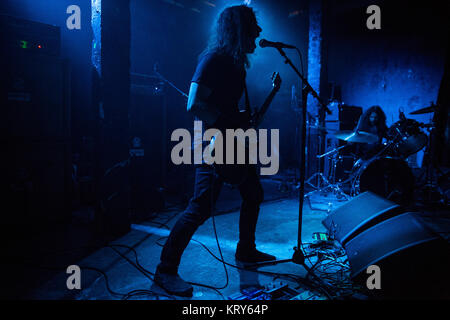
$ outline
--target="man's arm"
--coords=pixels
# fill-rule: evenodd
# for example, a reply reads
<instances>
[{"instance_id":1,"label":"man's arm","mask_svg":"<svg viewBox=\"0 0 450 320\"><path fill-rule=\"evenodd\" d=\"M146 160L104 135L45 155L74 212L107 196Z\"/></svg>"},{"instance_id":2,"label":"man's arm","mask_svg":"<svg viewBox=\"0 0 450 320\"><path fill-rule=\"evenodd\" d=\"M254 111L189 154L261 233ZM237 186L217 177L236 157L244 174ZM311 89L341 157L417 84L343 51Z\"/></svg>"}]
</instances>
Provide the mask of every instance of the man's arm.
<instances>
[{"instance_id":1,"label":"man's arm","mask_svg":"<svg viewBox=\"0 0 450 320\"><path fill-rule=\"evenodd\" d=\"M192 82L190 88L187 106L187 111L206 123L210 126L214 126L218 128L231 128L238 127L247 123L250 119L246 112L241 112L232 117L224 114L217 107L206 102L212 91L211 89L199 83Z\"/></svg>"},{"instance_id":2,"label":"man's arm","mask_svg":"<svg viewBox=\"0 0 450 320\"><path fill-rule=\"evenodd\" d=\"M196 82L192 82L190 88L188 99L187 107L187 111L206 123L211 126L216 122L220 115L220 113L217 107L210 105L206 102L212 91L212 90L205 86Z\"/></svg>"}]
</instances>

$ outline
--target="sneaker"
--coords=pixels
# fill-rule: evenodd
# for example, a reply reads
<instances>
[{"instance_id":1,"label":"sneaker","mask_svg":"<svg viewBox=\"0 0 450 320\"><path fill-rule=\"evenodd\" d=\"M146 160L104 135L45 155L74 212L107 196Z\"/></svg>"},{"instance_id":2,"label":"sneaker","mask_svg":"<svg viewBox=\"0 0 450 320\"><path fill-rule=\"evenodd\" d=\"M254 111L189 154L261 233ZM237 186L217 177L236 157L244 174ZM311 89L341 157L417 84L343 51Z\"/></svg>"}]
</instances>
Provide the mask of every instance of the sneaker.
<instances>
[{"instance_id":1,"label":"sneaker","mask_svg":"<svg viewBox=\"0 0 450 320\"><path fill-rule=\"evenodd\" d=\"M252 248L247 250L241 249L238 247L236 251L236 252L235 256L238 261L246 263L254 263L270 261L276 260L276 257L274 256L260 251L255 248Z\"/></svg>"},{"instance_id":2,"label":"sneaker","mask_svg":"<svg viewBox=\"0 0 450 320\"><path fill-rule=\"evenodd\" d=\"M170 294L174 295L187 297L191 297L193 292L193 288L190 284L186 282L177 274L164 273L157 271L154 277L154 282L165 290Z\"/></svg>"}]
</instances>

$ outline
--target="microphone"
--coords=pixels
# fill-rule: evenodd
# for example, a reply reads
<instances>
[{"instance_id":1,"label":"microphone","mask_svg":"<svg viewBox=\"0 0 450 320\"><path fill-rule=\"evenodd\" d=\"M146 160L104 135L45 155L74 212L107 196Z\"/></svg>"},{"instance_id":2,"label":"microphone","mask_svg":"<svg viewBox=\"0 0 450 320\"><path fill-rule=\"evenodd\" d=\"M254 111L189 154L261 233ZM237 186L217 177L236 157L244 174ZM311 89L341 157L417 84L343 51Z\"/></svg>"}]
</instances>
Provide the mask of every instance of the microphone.
<instances>
[{"instance_id":1,"label":"microphone","mask_svg":"<svg viewBox=\"0 0 450 320\"><path fill-rule=\"evenodd\" d=\"M295 49L296 47L292 45L285 44L280 42L275 42L269 41L265 39L261 39L259 42L259 46L262 48L269 47L271 47L279 49L286 48L291 49Z\"/></svg>"}]
</instances>

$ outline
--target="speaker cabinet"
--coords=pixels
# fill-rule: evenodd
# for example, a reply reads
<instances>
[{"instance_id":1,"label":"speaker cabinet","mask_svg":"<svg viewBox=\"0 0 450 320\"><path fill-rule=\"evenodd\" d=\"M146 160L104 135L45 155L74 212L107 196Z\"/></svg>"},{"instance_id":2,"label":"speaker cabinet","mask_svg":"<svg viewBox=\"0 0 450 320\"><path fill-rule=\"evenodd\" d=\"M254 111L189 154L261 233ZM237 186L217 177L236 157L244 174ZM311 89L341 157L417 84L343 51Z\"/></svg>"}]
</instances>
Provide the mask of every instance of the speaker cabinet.
<instances>
[{"instance_id":1,"label":"speaker cabinet","mask_svg":"<svg viewBox=\"0 0 450 320\"><path fill-rule=\"evenodd\" d=\"M69 67L67 61L56 57L42 56L28 54L16 55L9 53L5 58L8 62L0 76L2 83L0 90L1 111L0 122L0 137L17 137L33 139L60 138L67 138L70 134L70 94Z\"/></svg>"},{"instance_id":2,"label":"speaker cabinet","mask_svg":"<svg viewBox=\"0 0 450 320\"><path fill-rule=\"evenodd\" d=\"M344 244L356 235L364 230L385 219L401 213L402 208L397 204L381 197L371 192L367 191L357 196L330 213L322 222L329 232L336 239L342 244Z\"/></svg>"},{"instance_id":3,"label":"speaker cabinet","mask_svg":"<svg viewBox=\"0 0 450 320\"><path fill-rule=\"evenodd\" d=\"M146 188L150 187L157 188L163 186L164 182L165 167L167 160L167 129L165 93L159 86L163 86L157 79L147 80L145 82L136 84L136 79L134 79L132 84L130 110L129 111L130 135L130 144L131 148L141 150L141 154L137 155L137 159L134 164L136 168L135 172L144 177Z\"/></svg>"},{"instance_id":4,"label":"speaker cabinet","mask_svg":"<svg viewBox=\"0 0 450 320\"><path fill-rule=\"evenodd\" d=\"M450 277L448 273L450 265L450 247L449 243L427 228L417 218L418 214L408 212L386 220L364 231L349 241L345 246L351 269L351 277L363 287L366 287L366 281L370 275L366 271L370 265L377 265L380 269L380 279L381 289L371 289L370 293L381 298L418 298L422 299L435 298L450 298Z\"/></svg>"},{"instance_id":5,"label":"speaker cabinet","mask_svg":"<svg viewBox=\"0 0 450 320\"><path fill-rule=\"evenodd\" d=\"M13 224L65 220L69 215L70 210L71 170L70 112L70 70L68 61L57 57L27 53L12 52L6 52L1 64L6 66L0 76L2 83L0 90L1 113L0 120L0 147L3 155L0 160L1 184L2 193L7 199L1 203L3 208L7 207L4 220Z\"/></svg>"},{"instance_id":6,"label":"speaker cabinet","mask_svg":"<svg viewBox=\"0 0 450 320\"><path fill-rule=\"evenodd\" d=\"M168 137L167 128L166 99L165 85L159 77L145 77L133 75L131 79L131 98L129 114L130 134L130 152L132 156L130 163L130 178L131 196L130 200L133 219L138 220L146 218L150 214L162 211L165 205L162 190L165 186L166 180L166 168L168 159L167 152L167 141Z\"/></svg>"},{"instance_id":7,"label":"speaker cabinet","mask_svg":"<svg viewBox=\"0 0 450 320\"><path fill-rule=\"evenodd\" d=\"M70 215L70 209L71 169L70 165L71 157L69 141L41 140L37 141L23 140L0 140L0 148L5 152L5 156L0 159L0 170L2 178L1 189L5 198L1 206L5 208L3 221L11 225L35 224L65 221Z\"/></svg>"}]
</instances>

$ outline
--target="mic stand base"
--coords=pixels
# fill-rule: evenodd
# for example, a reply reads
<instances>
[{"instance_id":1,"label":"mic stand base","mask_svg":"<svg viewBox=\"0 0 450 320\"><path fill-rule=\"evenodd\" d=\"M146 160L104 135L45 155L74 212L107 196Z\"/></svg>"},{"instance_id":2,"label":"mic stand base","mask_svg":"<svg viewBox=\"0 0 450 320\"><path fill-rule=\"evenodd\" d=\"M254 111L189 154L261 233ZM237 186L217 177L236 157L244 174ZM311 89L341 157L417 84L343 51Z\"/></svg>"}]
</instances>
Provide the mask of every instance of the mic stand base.
<instances>
[{"instance_id":1,"label":"mic stand base","mask_svg":"<svg viewBox=\"0 0 450 320\"><path fill-rule=\"evenodd\" d=\"M249 264L245 264L245 269L250 269L248 270L254 269L265 266L275 265L281 263L292 262L296 264L300 265L306 270L306 274L303 279L307 279L311 275L314 279L322 285L327 286L319 277L315 275L311 268L305 264L305 258L309 258L317 255L315 254L304 255L303 251L297 247L293 247L294 251L293 255L291 259L286 259L269 261L257 263ZM332 299L328 294L326 294L329 299Z\"/></svg>"},{"instance_id":2,"label":"mic stand base","mask_svg":"<svg viewBox=\"0 0 450 320\"><path fill-rule=\"evenodd\" d=\"M249 269L254 269L260 267L279 264L280 263L292 262L301 265L307 270L309 270L309 269L305 264L305 258L307 258L315 256L314 254L308 255L305 256L303 252L299 249L296 247L294 247L294 251L293 255L291 259L285 259L268 261L249 264L246 264L246 268Z\"/></svg>"},{"instance_id":3,"label":"mic stand base","mask_svg":"<svg viewBox=\"0 0 450 320\"><path fill-rule=\"evenodd\" d=\"M295 264L303 265L304 267L305 261L305 256L302 250L297 247L294 247L294 252L292 258L292 262L297 263Z\"/></svg>"}]
</instances>

